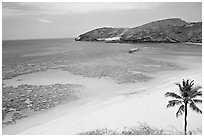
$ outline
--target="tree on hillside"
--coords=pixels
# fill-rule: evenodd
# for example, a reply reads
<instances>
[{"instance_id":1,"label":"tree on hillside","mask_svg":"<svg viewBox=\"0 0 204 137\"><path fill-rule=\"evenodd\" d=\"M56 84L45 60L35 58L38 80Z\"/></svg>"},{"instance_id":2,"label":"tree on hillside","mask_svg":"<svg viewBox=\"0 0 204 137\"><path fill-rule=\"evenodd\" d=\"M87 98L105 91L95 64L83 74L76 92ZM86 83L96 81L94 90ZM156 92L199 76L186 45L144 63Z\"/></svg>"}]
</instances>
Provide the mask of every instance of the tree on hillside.
<instances>
[{"instance_id":1,"label":"tree on hillside","mask_svg":"<svg viewBox=\"0 0 204 137\"><path fill-rule=\"evenodd\" d=\"M174 107L176 105L181 105L176 113L176 117L183 114L184 112L184 130L185 136L187 133L187 113L188 103L189 105L189 106L192 110L202 114L202 111L197 107L196 103L202 103L202 100L197 98L197 97L202 96L201 86L194 86L193 88L194 82L194 80L193 79L190 83L189 80L189 78L187 81L183 80L181 84L179 83L175 84L178 85L180 93L179 95L173 92L166 92L165 96L174 98L176 99L168 101L168 103L167 108L172 107Z\"/></svg>"}]
</instances>

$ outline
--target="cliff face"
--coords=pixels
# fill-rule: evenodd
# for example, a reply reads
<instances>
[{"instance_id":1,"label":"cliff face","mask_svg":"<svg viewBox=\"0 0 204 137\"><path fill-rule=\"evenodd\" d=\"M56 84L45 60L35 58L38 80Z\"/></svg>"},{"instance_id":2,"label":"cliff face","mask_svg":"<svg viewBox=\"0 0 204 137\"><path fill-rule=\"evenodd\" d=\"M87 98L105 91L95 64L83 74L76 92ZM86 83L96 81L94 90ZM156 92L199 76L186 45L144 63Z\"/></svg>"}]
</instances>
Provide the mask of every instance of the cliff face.
<instances>
[{"instance_id":1,"label":"cliff face","mask_svg":"<svg viewBox=\"0 0 204 137\"><path fill-rule=\"evenodd\" d=\"M200 22L192 22L194 23L184 21L178 18L171 18L173 19L168 19L151 22L137 27L131 28L99 28L80 35L74 40L79 41L96 41L117 42L166 42L173 43L182 42L186 42L201 43L202 41L202 23Z\"/></svg>"}]
</instances>

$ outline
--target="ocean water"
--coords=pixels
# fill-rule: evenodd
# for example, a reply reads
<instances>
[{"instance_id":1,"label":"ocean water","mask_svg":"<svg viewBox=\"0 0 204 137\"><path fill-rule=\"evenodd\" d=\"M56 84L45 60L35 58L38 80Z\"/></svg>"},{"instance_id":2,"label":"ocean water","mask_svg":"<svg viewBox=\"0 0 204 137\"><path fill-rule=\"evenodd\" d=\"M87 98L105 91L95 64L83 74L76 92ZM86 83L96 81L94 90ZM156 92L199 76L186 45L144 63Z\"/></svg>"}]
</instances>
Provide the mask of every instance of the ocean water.
<instances>
[{"instance_id":1,"label":"ocean water","mask_svg":"<svg viewBox=\"0 0 204 137\"><path fill-rule=\"evenodd\" d=\"M2 55L3 75L3 79L11 78L19 75L56 68L56 69L61 68L70 72L77 75L81 75L87 77L105 77L113 79L122 83L132 83L140 81L145 81L150 79L151 75L157 72L168 70L172 70L183 69L183 65L179 65L179 63L175 61L181 57L189 56L193 58L202 56L202 48L201 46L186 44L173 44L155 43L133 44L108 43L100 42L75 42L74 39L42 39L38 40L24 40L2 41ZM133 48L138 48L141 50L138 52L133 54L129 54L128 51ZM197 62L201 62L201 58L199 58Z\"/></svg>"},{"instance_id":2,"label":"ocean water","mask_svg":"<svg viewBox=\"0 0 204 137\"><path fill-rule=\"evenodd\" d=\"M147 49L152 51L148 52L149 56L160 53L162 55L166 54L167 53L177 55L183 55L187 54L196 55L201 55L201 53L202 47L200 46L191 45L187 44L162 44L164 43L157 44L153 43L143 44L124 44L114 43L92 42L75 42L73 38L70 38L66 39L47 39L25 40L18 40L6 41L2 41L2 58L3 64L13 63L20 62L26 60L26 56L28 60L34 58L53 55L61 54L69 56L69 59L72 60L78 58L86 58L101 57L114 56L122 54L127 55L129 49L136 47L137 47L143 50Z\"/></svg>"},{"instance_id":3,"label":"ocean water","mask_svg":"<svg viewBox=\"0 0 204 137\"><path fill-rule=\"evenodd\" d=\"M114 47L119 44L94 43L96 42L75 42L74 39L41 39L39 40L23 40L3 41L2 44L2 54L3 64L20 62L26 60L26 56L28 60L34 58L38 58L38 57L55 55L63 53L68 53L64 55L70 56L69 57L69 59L72 60L78 58L87 58L95 56L105 56L108 54L116 54L117 51L122 52L122 50L126 49L127 46L131 48L131 45L126 45L126 47L122 46L119 48ZM113 45L114 46L109 46L109 45Z\"/></svg>"}]
</instances>

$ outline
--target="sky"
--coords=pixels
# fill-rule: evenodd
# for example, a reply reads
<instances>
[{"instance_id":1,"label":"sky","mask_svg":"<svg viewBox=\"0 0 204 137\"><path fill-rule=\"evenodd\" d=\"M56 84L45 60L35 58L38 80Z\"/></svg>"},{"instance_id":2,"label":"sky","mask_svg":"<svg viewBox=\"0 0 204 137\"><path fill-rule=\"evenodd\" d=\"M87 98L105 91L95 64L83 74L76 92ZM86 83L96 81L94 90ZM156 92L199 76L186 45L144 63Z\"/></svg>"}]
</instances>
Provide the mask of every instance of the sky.
<instances>
[{"instance_id":1,"label":"sky","mask_svg":"<svg viewBox=\"0 0 204 137\"><path fill-rule=\"evenodd\" d=\"M94 29L101 27L134 27L153 21L170 18L180 18L184 20L189 22L193 22L202 21L202 2L167 2L163 3L159 2L116 2L95 2L97 3L89 2L76 2L78 3L70 2L23 2L2 2L2 40L27 39L32 39L55 38L72 38L76 37L81 34Z\"/></svg>"}]
</instances>

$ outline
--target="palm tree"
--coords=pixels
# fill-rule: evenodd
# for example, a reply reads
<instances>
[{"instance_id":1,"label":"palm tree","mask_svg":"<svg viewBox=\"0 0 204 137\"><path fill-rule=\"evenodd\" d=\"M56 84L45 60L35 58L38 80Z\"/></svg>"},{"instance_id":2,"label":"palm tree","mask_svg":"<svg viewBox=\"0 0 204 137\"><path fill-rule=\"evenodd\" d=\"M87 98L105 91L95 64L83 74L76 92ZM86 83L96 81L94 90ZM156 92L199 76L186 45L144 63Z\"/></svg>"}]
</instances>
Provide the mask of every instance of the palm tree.
<instances>
[{"instance_id":1,"label":"palm tree","mask_svg":"<svg viewBox=\"0 0 204 137\"><path fill-rule=\"evenodd\" d=\"M180 95L177 94L173 92L166 92L165 96L168 97L172 97L177 99L173 100L170 100L168 103L167 108L172 107L174 107L176 105L181 105L176 113L176 117L183 114L184 111L184 128L185 136L187 133L187 107L189 103L189 106L192 110L202 114L202 112L196 105L196 103L202 103L202 100L195 98L200 96L202 96L202 91L200 89L203 87L199 86L194 86L193 88L194 82L194 80L192 80L189 84L189 79L186 81L183 79L182 85L178 83L175 85L178 85L180 93Z\"/></svg>"}]
</instances>

